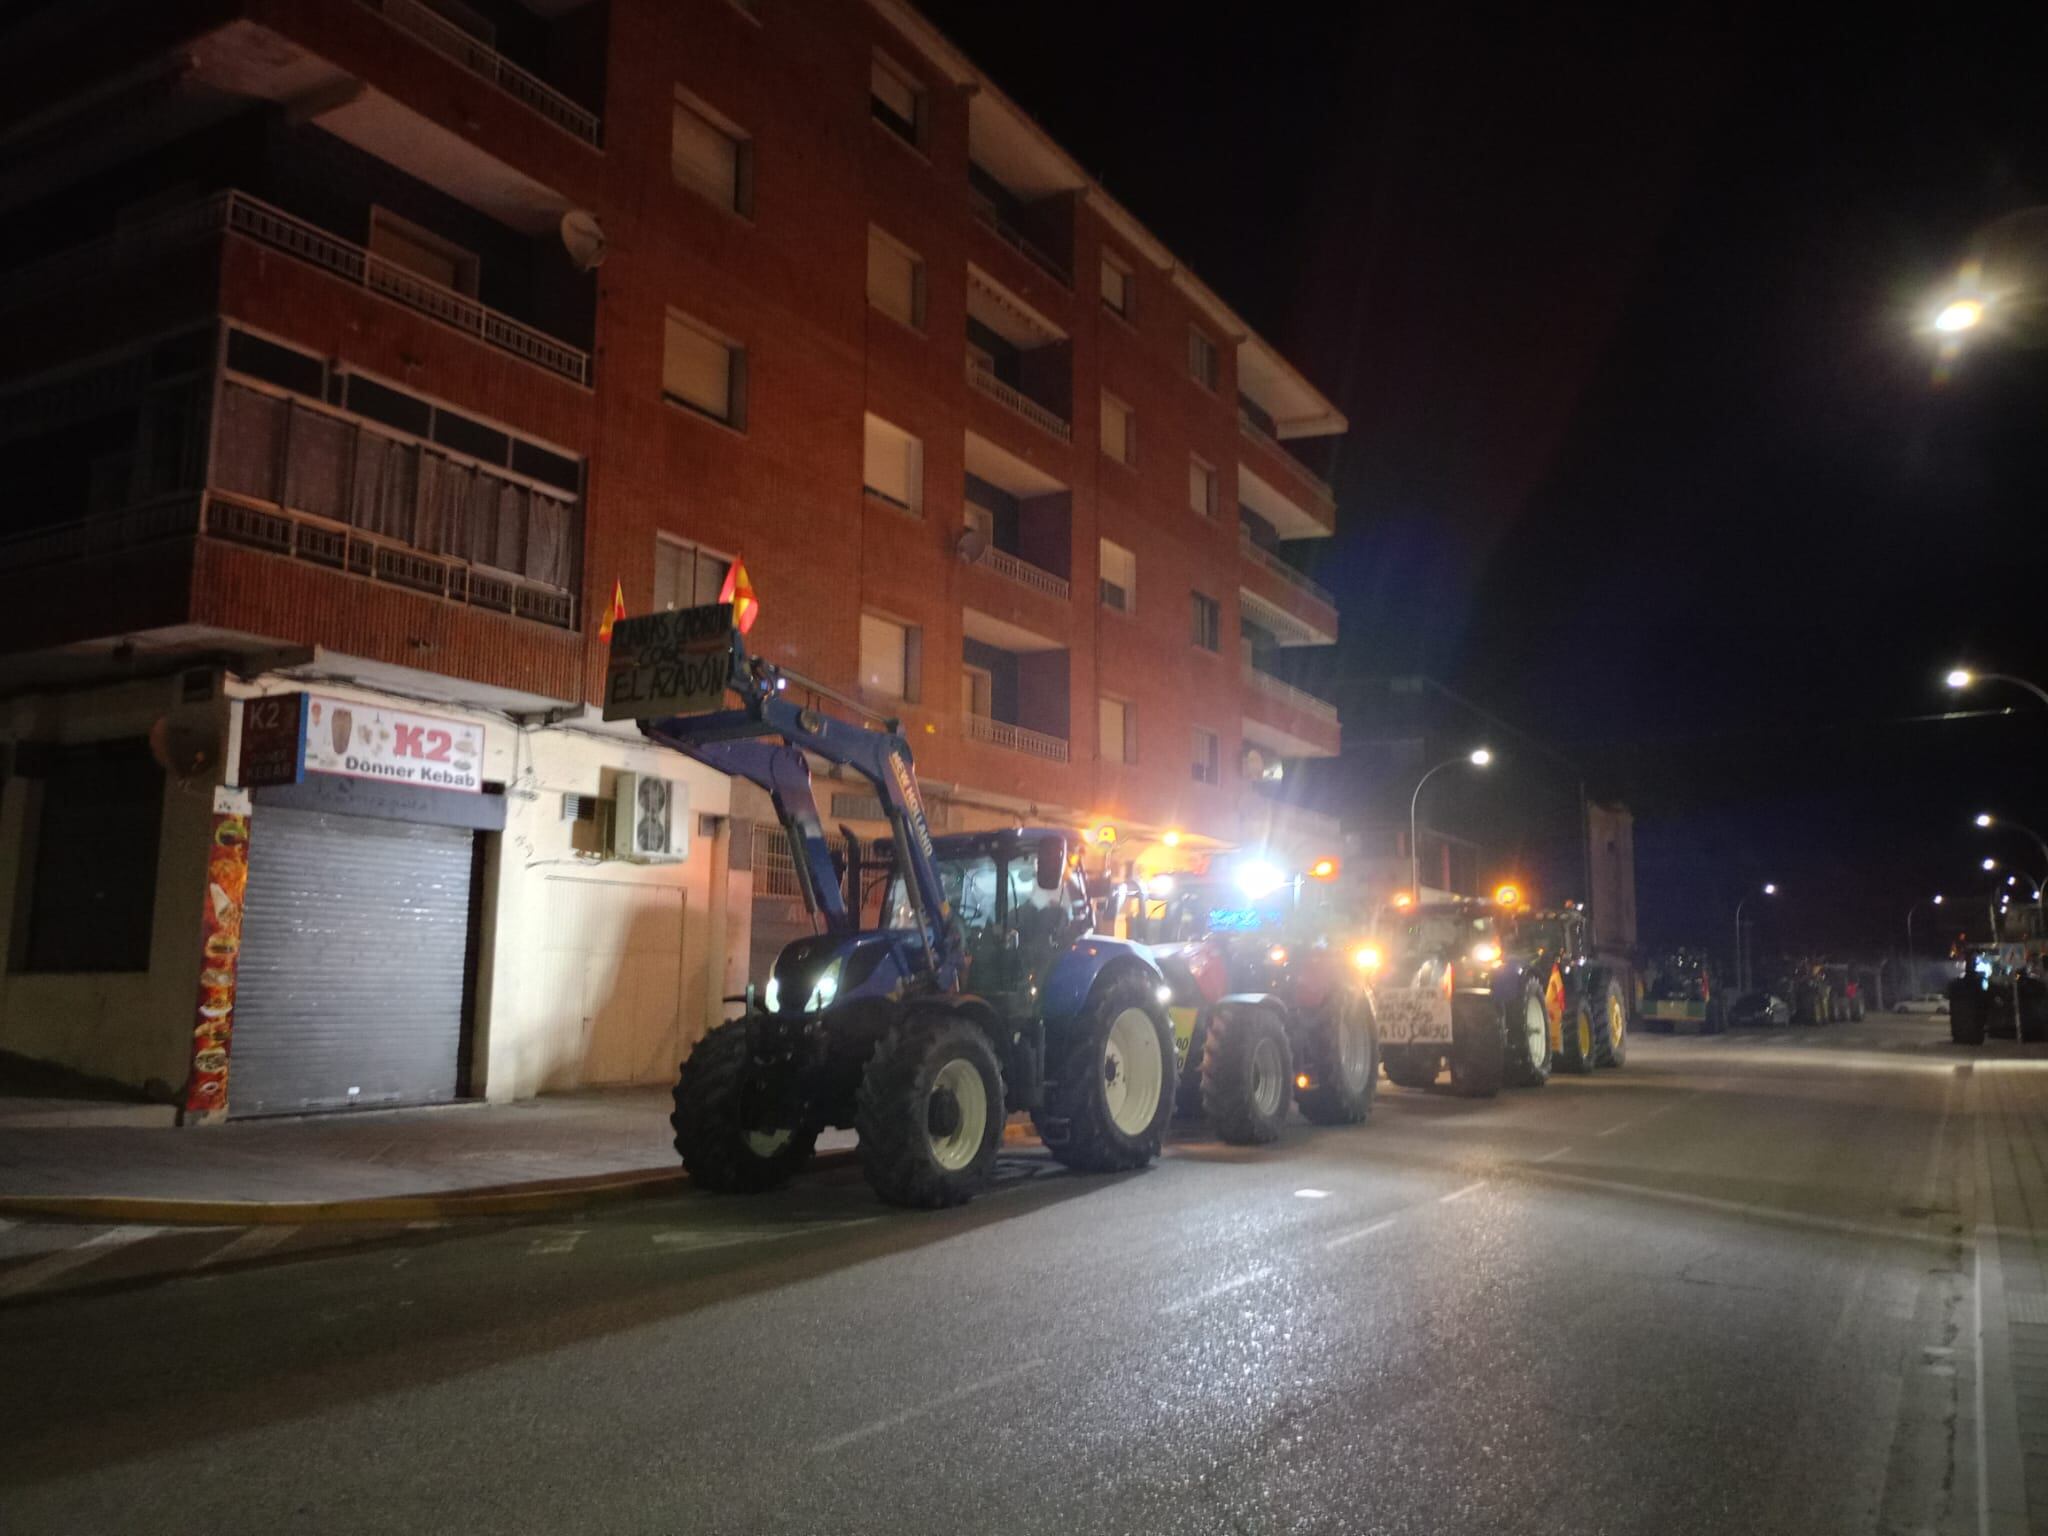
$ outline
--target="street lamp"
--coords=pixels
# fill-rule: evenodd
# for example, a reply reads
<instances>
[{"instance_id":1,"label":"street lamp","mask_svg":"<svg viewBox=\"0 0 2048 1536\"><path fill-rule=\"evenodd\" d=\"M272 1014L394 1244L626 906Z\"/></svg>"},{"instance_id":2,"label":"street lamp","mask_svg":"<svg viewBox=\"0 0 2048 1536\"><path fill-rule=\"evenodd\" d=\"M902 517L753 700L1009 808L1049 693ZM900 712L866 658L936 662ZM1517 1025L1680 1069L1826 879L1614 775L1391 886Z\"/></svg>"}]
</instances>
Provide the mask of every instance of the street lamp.
<instances>
[{"instance_id":1,"label":"street lamp","mask_svg":"<svg viewBox=\"0 0 2048 1536\"><path fill-rule=\"evenodd\" d=\"M2025 825L1985 812L1975 816L1975 825L1981 829L2001 827L2023 834L2032 840L2042 853L2044 861L2048 861L2048 839Z\"/></svg>"},{"instance_id":2,"label":"street lamp","mask_svg":"<svg viewBox=\"0 0 2048 1536\"><path fill-rule=\"evenodd\" d=\"M2013 675L1993 672L1975 672L1969 669L1957 668L1948 673L1945 680L1948 688L1961 692L1981 681L1994 681L2007 683L2027 690L2045 705L2048 705L2048 691L2033 683Z\"/></svg>"},{"instance_id":3,"label":"street lamp","mask_svg":"<svg viewBox=\"0 0 2048 1536\"><path fill-rule=\"evenodd\" d=\"M1410 889L1415 899L1419 901L1421 892L1418 832L1418 817L1419 797L1423 787L1435 774L1446 769L1464 764L1483 769L1490 765L1494 757L1488 748L1480 747L1461 757L1438 764L1426 771L1418 782L1411 798L1411 880Z\"/></svg>"},{"instance_id":4,"label":"street lamp","mask_svg":"<svg viewBox=\"0 0 2048 1536\"><path fill-rule=\"evenodd\" d=\"M1930 900L1918 902L1908 909L1906 916L1906 929L1908 941L1908 960L1915 958L1915 946L1913 932L1913 917L1921 907L1928 905L1941 906L1944 902L1944 896L1938 892Z\"/></svg>"},{"instance_id":5,"label":"street lamp","mask_svg":"<svg viewBox=\"0 0 2048 1536\"><path fill-rule=\"evenodd\" d=\"M1751 980L1749 974L1743 934L1743 909L1749 895L1758 893L1754 890L1745 892L1738 902L1735 912L1735 941L1737 985L1739 991L1750 990ZM1770 896L1778 895L1778 888L1774 883L1766 882L1760 887L1761 895Z\"/></svg>"},{"instance_id":6,"label":"street lamp","mask_svg":"<svg viewBox=\"0 0 2048 1536\"><path fill-rule=\"evenodd\" d=\"M1985 305L1981 300L1968 297L1959 297L1949 301L1934 316L1933 325L1937 332L1952 336L1977 328L1985 320Z\"/></svg>"}]
</instances>

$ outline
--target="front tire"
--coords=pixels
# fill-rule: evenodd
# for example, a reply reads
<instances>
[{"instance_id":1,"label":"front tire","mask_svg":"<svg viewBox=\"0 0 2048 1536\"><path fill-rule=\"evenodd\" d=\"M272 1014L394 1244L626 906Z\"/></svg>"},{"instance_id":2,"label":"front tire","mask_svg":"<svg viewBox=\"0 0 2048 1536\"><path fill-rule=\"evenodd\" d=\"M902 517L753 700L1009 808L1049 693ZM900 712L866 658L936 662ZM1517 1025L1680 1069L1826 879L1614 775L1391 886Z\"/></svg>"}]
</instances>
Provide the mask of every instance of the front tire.
<instances>
[{"instance_id":1,"label":"front tire","mask_svg":"<svg viewBox=\"0 0 2048 1536\"><path fill-rule=\"evenodd\" d=\"M1532 978L1525 982L1518 1009L1511 1009L1504 1021L1507 1056L1504 1066L1507 1081L1515 1086L1538 1087L1547 1082L1555 1065L1549 1030L1549 1020L1542 986Z\"/></svg>"},{"instance_id":2,"label":"front tire","mask_svg":"<svg viewBox=\"0 0 2048 1536\"><path fill-rule=\"evenodd\" d=\"M1503 1085L1508 1048L1502 1007L1490 997L1455 998L1453 1005L1453 1040L1449 1061L1453 1090L1466 1097L1489 1098L1496 1096Z\"/></svg>"},{"instance_id":3,"label":"front tire","mask_svg":"<svg viewBox=\"0 0 2048 1536\"><path fill-rule=\"evenodd\" d=\"M1389 1081L1400 1087L1421 1090L1432 1089L1442 1068L1442 1052L1437 1047L1387 1046L1382 1049L1382 1065Z\"/></svg>"},{"instance_id":4,"label":"front tire","mask_svg":"<svg viewBox=\"0 0 2048 1536\"><path fill-rule=\"evenodd\" d=\"M1065 1165L1086 1171L1113 1172L1143 1167L1158 1156L1174 1102L1172 1087L1175 1056L1170 1026L1147 979L1128 975L1108 985L1066 1032L1066 1043L1043 1110L1033 1111L1033 1121L1052 1156Z\"/></svg>"},{"instance_id":5,"label":"front tire","mask_svg":"<svg viewBox=\"0 0 2048 1536\"><path fill-rule=\"evenodd\" d=\"M1620 985L1610 979L1596 1003L1594 1059L1595 1065L1602 1068L1619 1069L1626 1065L1628 1040L1628 1014Z\"/></svg>"},{"instance_id":6,"label":"front tire","mask_svg":"<svg viewBox=\"0 0 2048 1536\"><path fill-rule=\"evenodd\" d=\"M763 1125L752 1077L747 1019L718 1024L700 1041L680 1069L670 1121L678 1154L694 1185L719 1193L760 1193L782 1185L809 1161L815 1146L817 1127L798 1124Z\"/></svg>"},{"instance_id":7,"label":"front tire","mask_svg":"<svg viewBox=\"0 0 2048 1536\"><path fill-rule=\"evenodd\" d=\"M1314 1038L1313 1086L1297 1098L1304 1117L1316 1125L1357 1124L1370 1118L1380 1073L1376 1027L1369 999L1347 990L1332 999L1317 1022Z\"/></svg>"},{"instance_id":8,"label":"front tire","mask_svg":"<svg viewBox=\"0 0 2048 1536\"><path fill-rule=\"evenodd\" d=\"M1292 1096L1293 1072L1292 1050L1283 1022L1269 1007L1220 1004L1211 1011L1202 1068L1202 1099L1204 1111L1222 1142L1253 1146L1274 1141L1283 1130Z\"/></svg>"},{"instance_id":9,"label":"front tire","mask_svg":"<svg viewBox=\"0 0 2048 1536\"><path fill-rule=\"evenodd\" d=\"M1567 1004L1561 1028L1561 1047L1558 1053L1559 1070L1577 1076L1590 1075L1597 1065L1597 1031L1591 1014L1583 1002Z\"/></svg>"},{"instance_id":10,"label":"front tire","mask_svg":"<svg viewBox=\"0 0 2048 1536\"><path fill-rule=\"evenodd\" d=\"M1001 1069L986 1033L967 1019L937 1009L910 1014L889 1031L870 1059L857 1092L856 1119L864 1174L877 1195L890 1205L934 1209L965 1203L985 1185L1002 1139L1005 1116Z\"/></svg>"}]
</instances>

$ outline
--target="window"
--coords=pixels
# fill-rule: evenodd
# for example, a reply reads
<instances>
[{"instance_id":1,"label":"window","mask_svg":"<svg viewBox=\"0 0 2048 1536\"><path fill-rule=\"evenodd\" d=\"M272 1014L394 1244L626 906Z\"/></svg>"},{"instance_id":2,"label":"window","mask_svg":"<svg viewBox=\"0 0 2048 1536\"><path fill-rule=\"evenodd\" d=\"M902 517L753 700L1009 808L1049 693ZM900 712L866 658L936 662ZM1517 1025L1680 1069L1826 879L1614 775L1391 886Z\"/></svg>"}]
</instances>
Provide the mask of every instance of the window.
<instances>
[{"instance_id":1,"label":"window","mask_svg":"<svg viewBox=\"0 0 2048 1536\"><path fill-rule=\"evenodd\" d=\"M1106 250L1101 254L1100 273L1102 303L1111 311L1126 320L1132 318L1134 293L1133 276L1129 268Z\"/></svg>"},{"instance_id":2,"label":"window","mask_svg":"<svg viewBox=\"0 0 2048 1536\"><path fill-rule=\"evenodd\" d=\"M674 179L719 206L746 217L752 214L752 139L678 87L672 111L671 166Z\"/></svg>"},{"instance_id":3,"label":"window","mask_svg":"<svg viewBox=\"0 0 2048 1536\"><path fill-rule=\"evenodd\" d=\"M918 664L918 632L914 629L874 614L864 614L861 619L860 642L860 683L871 692L888 698L906 701L915 701Z\"/></svg>"},{"instance_id":4,"label":"window","mask_svg":"<svg viewBox=\"0 0 2048 1536\"><path fill-rule=\"evenodd\" d=\"M121 742L49 750L40 792L21 968L33 972L137 972L149 969L165 777L140 738Z\"/></svg>"},{"instance_id":5,"label":"window","mask_svg":"<svg viewBox=\"0 0 2048 1536\"><path fill-rule=\"evenodd\" d=\"M871 116L910 146L922 148L925 134L925 92L909 73L878 53L873 58L871 68Z\"/></svg>"},{"instance_id":6,"label":"window","mask_svg":"<svg viewBox=\"0 0 2048 1536\"><path fill-rule=\"evenodd\" d=\"M371 209L369 250L383 262L440 286L472 297L477 293L478 261L473 253L381 208ZM374 263L369 274L370 287L379 287L379 277Z\"/></svg>"},{"instance_id":7,"label":"window","mask_svg":"<svg viewBox=\"0 0 2048 1536\"><path fill-rule=\"evenodd\" d=\"M666 535L657 537L654 576L654 606L658 609L683 609L717 602L730 565L728 558Z\"/></svg>"},{"instance_id":8,"label":"window","mask_svg":"<svg viewBox=\"0 0 2048 1536\"><path fill-rule=\"evenodd\" d=\"M913 252L872 225L868 233L867 296L871 306L908 327L922 331L925 321L925 270L923 261Z\"/></svg>"},{"instance_id":9,"label":"window","mask_svg":"<svg viewBox=\"0 0 2048 1536\"><path fill-rule=\"evenodd\" d=\"M1220 784L1220 759L1219 740L1216 733L1198 727L1192 729L1192 776L1195 781L1208 784Z\"/></svg>"},{"instance_id":10,"label":"window","mask_svg":"<svg viewBox=\"0 0 2048 1536\"><path fill-rule=\"evenodd\" d=\"M1135 421L1130 407L1106 392L1102 398L1101 421L1102 450L1109 457L1127 465L1133 464L1135 459Z\"/></svg>"},{"instance_id":11,"label":"window","mask_svg":"<svg viewBox=\"0 0 2048 1536\"><path fill-rule=\"evenodd\" d=\"M1220 607L1216 600L1199 592L1192 592L1192 642L1199 648L1213 653L1220 650Z\"/></svg>"},{"instance_id":12,"label":"window","mask_svg":"<svg viewBox=\"0 0 2048 1536\"><path fill-rule=\"evenodd\" d=\"M969 664L963 664L961 684L961 702L963 713L969 716L984 719L992 718L993 690L993 674L987 669Z\"/></svg>"},{"instance_id":13,"label":"window","mask_svg":"<svg viewBox=\"0 0 2048 1536\"><path fill-rule=\"evenodd\" d=\"M1137 749L1135 731L1135 707L1127 701L1105 695L1099 698L1099 758L1104 762L1136 763Z\"/></svg>"},{"instance_id":14,"label":"window","mask_svg":"<svg viewBox=\"0 0 2048 1536\"><path fill-rule=\"evenodd\" d=\"M1189 466L1189 507L1204 518L1212 518L1216 515L1218 503L1218 479L1216 470L1197 456L1191 456Z\"/></svg>"},{"instance_id":15,"label":"window","mask_svg":"<svg viewBox=\"0 0 2048 1536\"><path fill-rule=\"evenodd\" d=\"M1100 559L1100 598L1104 607L1127 613L1135 610L1135 556L1132 551L1108 539L1103 539L1099 541Z\"/></svg>"},{"instance_id":16,"label":"window","mask_svg":"<svg viewBox=\"0 0 2048 1536\"><path fill-rule=\"evenodd\" d=\"M1188 340L1189 370L1191 377L1211 391L1218 390L1220 378L1219 359L1216 344L1201 330L1191 327Z\"/></svg>"},{"instance_id":17,"label":"window","mask_svg":"<svg viewBox=\"0 0 2048 1536\"><path fill-rule=\"evenodd\" d=\"M869 493L911 513L921 515L923 474L921 440L870 413L865 417L864 486Z\"/></svg>"},{"instance_id":18,"label":"window","mask_svg":"<svg viewBox=\"0 0 2048 1536\"><path fill-rule=\"evenodd\" d=\"M746 382L746 350L712 333L691 320L671 311L666 322L663 389L668 398L736 428L745 426Z\"/></svg>"}]
</instances>

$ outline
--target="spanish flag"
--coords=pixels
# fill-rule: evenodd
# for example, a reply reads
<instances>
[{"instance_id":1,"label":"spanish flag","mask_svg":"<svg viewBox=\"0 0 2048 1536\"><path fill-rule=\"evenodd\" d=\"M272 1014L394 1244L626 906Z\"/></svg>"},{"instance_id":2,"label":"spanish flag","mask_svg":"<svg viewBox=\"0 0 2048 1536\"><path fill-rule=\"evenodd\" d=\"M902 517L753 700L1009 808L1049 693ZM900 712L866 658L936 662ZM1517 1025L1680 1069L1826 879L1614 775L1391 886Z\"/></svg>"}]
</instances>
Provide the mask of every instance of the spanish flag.
<instances>
[{"instance_id":1,"label":"spanish flag","mask_svg":"<svg viewBox=\"0 0 2048 1536\"><path fill-rule=\"evenodd\" d=\"M599 626L598 637L601 643L610 644L615 623L627 616L623 597L622 582L615 579L615 588L611 604Z\"/></svg>"},{"instance_id":2,"label":"spanish flag","mask_svg":"<svg viewBox=\"0 0 2048 1536\"><path fill-rule=\"evenodd\" d=\"M741 559L735 558L725 578L718 595L717 602L732 604L735 627L743 634L749 633L760 611L760 605Z\"/></svg>"}]
</instances>

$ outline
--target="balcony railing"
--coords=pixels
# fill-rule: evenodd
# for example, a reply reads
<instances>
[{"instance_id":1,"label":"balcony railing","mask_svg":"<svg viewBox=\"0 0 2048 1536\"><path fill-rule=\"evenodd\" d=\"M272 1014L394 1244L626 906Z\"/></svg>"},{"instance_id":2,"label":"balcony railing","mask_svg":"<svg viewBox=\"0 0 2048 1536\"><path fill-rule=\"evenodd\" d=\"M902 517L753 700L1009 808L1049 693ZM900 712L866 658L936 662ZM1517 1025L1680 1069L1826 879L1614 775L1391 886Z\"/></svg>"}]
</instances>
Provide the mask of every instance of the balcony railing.
<instances>
[{"instance_id":1,"label":"balcony railing","mask_svg":"<svg viewBox=\"0 0 2048 1536\"><path fill-rule=\"evenodd\" d=\"M1243 672L1246 683L1277 700L1326 722L1333 727L1339 726L1339 713L1335 706L1259 669L1249 661L1243 663Z\"/></svg>"},{"instance_id":2,"label":"balcony railing","mask_svg":"<svg viewBox=\"0 0 2048 1536\"><path fill-rule=\"evenodd\" d=\"M344 525L285 510L255 507L216 495L207 496L202 530L210 537L255 548L378 582L571 630L576 629L576 599L570 594L443 555L427 554Z\"/></svg>"},{"instance_id":3,"label":"balcony railing","mask_svg":"<svg viewBox=\"0 0 2048 1536\"><path fill-rule=\"evenodd\" d=\"M119 231L103 239L11 273L0 273L0 301L14 307L75 284L162 257L172 249L224 233L242 236L293 257L580 385L590 380L589 354L243 193L230 191Z\"/></svg>"},{"instance_id":4,"label":"balcony railing","mask_svg":"<svg viewBox=\"0 0 2048 1536\"><path fill-rule=\"evenodd\" d=\"M1291 468L1315 487L1324 499L1334 505L1334 491L1327 481L1305 464L1271 433L1266 430L1250 413L1240 406L1239 411L1239 423L1244 434L1269 447L1284 458Z\"/></svg>"},{"instance_id":5,"label":"balcony railing","mask_svg":"<svg viewBox=\"0 0 2048 1536\"><path fill-rule=\"evenodd\" d=\"M1070 585L1068 580L992 545L985 548L976 563L1013 582L1063 602L1070 600Z\"/></svg>"},{"instance_id":6,"label":"balcony railing","mask_svg":"<svg viewBox=\"0 0 2048 1536\"><path fill-rule=\"evenodd\" d=\"M1335 601L1332 595L1312 579L1270 551L1259 545L1248 533L1240 530L1240 549L1246 558L1289 583L1307 595L1335 609Z\"/></svg>"},{"instance_id":7,"label":"balcony railing","mask_svg":"<svg viewBox=\"0 0 2048 1536\"><path fill-rule=\"evenodd\" d=\"M967 733L971 738L1031 757L1062 763L1069 761L1069 743L1064 739L972 713L966 716Z\"/></svg>"},{"instance_id":8,"label":"balcony railing","mask_svg":"<svg viewBox=\"0 0 2048 1536\"><path fill-rule=\"evenodd\" d=\"M1069 423L1003 381L971 355L966 358L966 373L969 384L1062 442L1071 443L1071 427Z\"/></svg>"},{"instance_id":9,"label":"balcony railing","mask_svg":"<svg viewBox=\"0 0 2048 1536\"><path fill-rule=\"evenodd\" d=\"M200 529L202 497L192 493L181 493L177 496L0 540L0 569L13 570L67 563L125 552L159 543L194 537Z\"/></svg>"},{"instance_id":10,"label":"balcony railing","mask_svg":"<svg viewBox=\"0 0 2048 1536\"><path fill-rule=\"evenodd\" d=\"M1067 268L1040 248L1005 219L996 203L978 192L970 193L973 211L977 219L999 238L1065 288L1072 289L1072 278Z\"/></svg>"},{"instance_id":11,"label":"balcony railing","mask_svg":"<svg viewBox=\"0 0 2048 1536\"><path fill-rule=\"evenodd\" d=\"M569 134L594 147L599 144L600 122L598 116L504 57L418 0L357 0L361 4L469 72L483 78Z\"/></svg>"}]
</instances>

